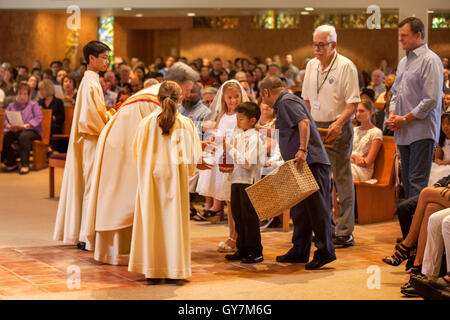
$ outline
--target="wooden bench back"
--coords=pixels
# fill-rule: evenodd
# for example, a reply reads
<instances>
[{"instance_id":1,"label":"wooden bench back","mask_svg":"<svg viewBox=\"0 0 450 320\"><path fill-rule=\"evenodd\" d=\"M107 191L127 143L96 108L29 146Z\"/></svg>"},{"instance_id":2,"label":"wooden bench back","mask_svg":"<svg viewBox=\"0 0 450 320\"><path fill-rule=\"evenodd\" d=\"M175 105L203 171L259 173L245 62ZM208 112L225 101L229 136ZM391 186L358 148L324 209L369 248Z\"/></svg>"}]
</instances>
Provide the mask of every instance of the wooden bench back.
<instances>
[{"instance_id":1,"label":"wooden bench back","mask_svg":"<svg viewBox=\"0 0 450 320\"><path fill-rule=\"evenodd\" d=\"M384 136L383 139L382 145L375 161L373 179L377 179L379 184L387 185L393 183L394 172L395 170L394 163L396 151L396 144L392 136Z\"/></svg>"},{"instance_id":2,"label":"wooden bench back","mask_svg":"<svg viewBox=\"0 0 450 320\"><path fill-rule=\"evenodd\" d=\"M70 135L73 117L74 110L74 106L66 106L64 107L65 111L65 118L63 130L63 134L65 134Z\"/></svg>"},{"instance_id":3,"label":"wooden bench back","mask_svg":"<svg viewBox=\"0 0 450 320\"><path fill-rule=\"evenodd\" d=\"M43 115L43 119L41 125L43 130L41 142L44 144L49 145L50 143L50 138L52 119L52 110L50 109L41 109Z\"/></svg>"},{"instance_id":4,"label":"wooden bench back","mask_svg":"<svg viewBox=\"0 0 450 320\"><path fill-rule=\"evenodd\" d=\"M384 102L376 102L375 101L374 106L377 110L382 110L384 108L385 104Z\"/></svg>"},{"instance_id":5,"label":"wooden bench back","mask_svg":"<svg viewBox=\"0 0 450 320\"><path fill-rule=\"evenodd\" d=\"M3 143L4 131L4 127L5 115L5 111L4 109L0 109L0 153L2 150Z\"/></svg>"}]
</instances>

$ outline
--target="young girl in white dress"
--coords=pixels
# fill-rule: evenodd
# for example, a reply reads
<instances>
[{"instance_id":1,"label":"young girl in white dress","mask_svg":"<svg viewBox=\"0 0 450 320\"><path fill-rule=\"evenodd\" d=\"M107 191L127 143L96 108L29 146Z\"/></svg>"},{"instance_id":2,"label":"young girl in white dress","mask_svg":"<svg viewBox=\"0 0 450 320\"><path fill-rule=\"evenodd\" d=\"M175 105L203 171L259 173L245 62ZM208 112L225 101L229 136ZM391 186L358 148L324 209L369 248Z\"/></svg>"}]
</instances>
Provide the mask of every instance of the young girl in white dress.
<instances>
[{"instance_id":1,"label":"young girl in white dress","mask_svg":"<svg viewBox=\"0 0 450 320\"><path fill-rule=\"evenodd\" d=\"M359 127L354 127L353 150L351 157L351 164L353 179L355 181L366 181L372 178L375 160L381 146L383 135L382 131L373 124L371 119L374 113L374 108L373 103L369 100L363 100L357 105L356 118L361 124Z\"/></svg>"},{"instance_id":2,"label":"young girl in white dress","mask_svg":"<svg viewBox=\"0 0 450 320\"><path fill-rule=\"evenodd\" d=\"M435 154L431 169L429 181L429 186L433 185L439 180L444 177L448 176L450 173L450 112L445 112L441 118L441 128L439 141L438 145L435 150Z\"/></svg>"},{"instance_id":3,"label":"young girl in white dress","mask_svg":"<svg viewBox=\"0 0 450 320\"><path fill-rule=\"evenodd\" d=\"M209 148L205 149L204 156L207 160L209 156L211 162L215 164L212 170L200 172L199 179L196 192L201 195L214 198L213 206L202 213L197 214L197 220L210 220L217 221L220 214L223 214L222 201L227 201L228 216L229 236L227 240L219 243L218 252L231 252L235 250L237 237L231 211L230 199L231 195L231 183L230 174L221 172L218 165L222 160L222 156L224 152L222 144L224 138L231 139L237 127L235 108L239 103L249 101L246 93L237 80L229 80L222 85L219 90L211 105L212 110L220 110L216 121L211 123L212 130L213 134L212 139L214 141L215 149Z\"/></svg>"}]
</instances>

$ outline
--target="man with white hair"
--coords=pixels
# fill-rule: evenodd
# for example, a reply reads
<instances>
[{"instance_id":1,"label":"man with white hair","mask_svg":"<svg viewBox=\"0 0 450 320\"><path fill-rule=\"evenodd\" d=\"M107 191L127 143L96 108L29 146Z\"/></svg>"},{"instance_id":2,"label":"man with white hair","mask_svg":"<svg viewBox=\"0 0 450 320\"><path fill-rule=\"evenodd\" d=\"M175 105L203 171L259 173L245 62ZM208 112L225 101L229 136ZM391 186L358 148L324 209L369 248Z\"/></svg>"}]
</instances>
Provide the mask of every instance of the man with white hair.
<instances>
[{"instance_id":1,"label":"man with white hair","mask_svg":"<svg viewBox=\"0 0 450 320\"><path fill-rule=\"evenodd\" d=\"M351 118L355 111L357 104L360 100L357 69L349 59L337 53L336 49L337 41L337 36L335 28L329 25L323 25L316 28L313 34L313 46L315 58L309 61L306 68L302 91L302 96L309 108L318 128L327 128L327 134L323 143L330 145L327 149L327 153L330 160L336 188L339 199L339 219L336 226L334 243L336 247L348 247L354 245L354 241L352 233L354 229L354 209L355 197L350 158L352 151L353 131Z\"/></svg>"},{"instance_id":2,"label":"man with white hair","mask_svg":"<svg viewBox=\"0 0 450 320\"><path fill-rule=\"evenodd\" d=\"M123 87L125 83L130 83L131 70L130 66L123 64L119 67L119 79L120 77L119 87Z\"/></svg>"},{"instance_id":3,"label":"man with white hair","mask_svg":"<svg viewBox=\"0 0 450 320\"><path fill-rule=\"evenodd\" d=\"M377 99L381 93L385 92L386 88L384 84L385 75L382 70L377 69L372 72L371 79L371 85L366 88L368 88L374 90L375 94L375 99Z\"/></svg>"},{"instance_id":4,"label":"man with white hair","mask_svg":"<svg viewBox=\"0 0 450 320\"><path fill-rule=\"evenodd\" d=\"M159 107L160 103L158 96L160 84L158 84L142 90L128 98L118 110L105 127L99 137L94 166L92 170L93 180L87 210L85 227L82 231L81 236L86 243L86 250L95 250L94 259L104 263L116 265L128 265L137 185L137 174L136 167L133 161L131 147L133 143L138 125L141 120ZM165 79L177 82L182 89L183 98L190 97L192 88L198 79L197 73L184 63L177 62L166 72Z\"/></svg>"}]
</instances>

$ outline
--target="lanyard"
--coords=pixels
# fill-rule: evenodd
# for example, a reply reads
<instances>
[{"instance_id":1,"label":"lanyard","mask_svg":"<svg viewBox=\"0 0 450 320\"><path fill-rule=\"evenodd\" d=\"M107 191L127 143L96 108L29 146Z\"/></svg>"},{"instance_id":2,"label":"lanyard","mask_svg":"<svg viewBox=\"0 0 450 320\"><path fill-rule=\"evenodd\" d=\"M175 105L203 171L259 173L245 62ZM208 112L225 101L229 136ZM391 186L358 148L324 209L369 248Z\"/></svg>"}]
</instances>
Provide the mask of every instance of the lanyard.
<instances>
[{"instance_id":1,"label":"lanyard","mask_svg":"<svg viewBox=\"0 0 450 320\"><path fill-rule=\"evenodd\" d=\"M327 79L328 76L332 68L337 57L337 52L336 54L327 73L322 83L319 88L319 65L317 68L317 76L316 80L317 88L317 95L318 95L322 87Z\"/></svg>"}]
</instances>

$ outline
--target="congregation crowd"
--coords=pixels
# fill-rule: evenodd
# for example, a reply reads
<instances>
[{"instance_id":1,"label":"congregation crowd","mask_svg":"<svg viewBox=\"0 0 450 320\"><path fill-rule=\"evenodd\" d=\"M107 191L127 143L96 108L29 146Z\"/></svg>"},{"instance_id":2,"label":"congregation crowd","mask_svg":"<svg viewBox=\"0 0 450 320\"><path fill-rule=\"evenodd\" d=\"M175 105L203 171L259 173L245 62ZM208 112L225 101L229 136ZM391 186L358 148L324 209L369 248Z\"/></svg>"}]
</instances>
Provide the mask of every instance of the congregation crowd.
<instances>
[{"instance_id":1,"label":"congregation crowd","mask_svg":"<svg viewBox=\"0 0 450 320\"><path fill-rule=\"evenodd\" d=\"M337 52L337 33L331 25L320 26L314 31L312 46L314 58L306 58L301 66L295 66L292 56L227 60L221 58L188 60L184 57L157 57L149 67L137 58L131 58L129 63L117 56L110 65L108 46L94 41L85 47L83 61L76 70L72 70L68 59L52 62L47 70L36 60L31 69L3 62L0 66L0 105L8 112L20 112L23 124L13 124L5 117L2 156L3 171L27 174L30 170L31 142L42 137L42 109L52 109L51 135L62 133L65 119L65 107L75 107L70 142L52 141L47 152L68 153L55 230L55 240L79 244L80 248L95 251L95 259L108 264L129 264L129 270L144 273L147 278L165 278L184 279L190 276L189 220L217 222L227 214L228 238L218 244L218 251L226 253L226 260L258 263L264 260L260 231L281 225L278 216L261 223L244 189L273 172L286 161L295 159L299 171L306 162L321 189L290 210L294 227L291 250L275 259L281 263L306 263L306 269L317 269L336 260L335 249L354 246L355 202L354 181L364 182L373 179L375 162L384 137L393 136L398 146L402 200L396 208L403 236L396 243L394 254L383 259L388 265L397 266L406 260L411 279L400 288L406 296L420 296L413 284L424 280L440 290L450 290L450 86L448 76L449 58L440 58L424 44L424 26L418 18L408 18L399 24L399 38L406 55L394 69L384 59L376 70L359 72L352 61ZM168 166L172 148L183 151L192 161L184 166ZM338 194L339 217L335 223L332 212L332 185ZM191 132L174 146L171 136L175 128ZM197 211L192 204L196 194L205 198L203 210ZM313 258L309 261L312 242L316 247Z\"/></svg>"}]
</instances>

